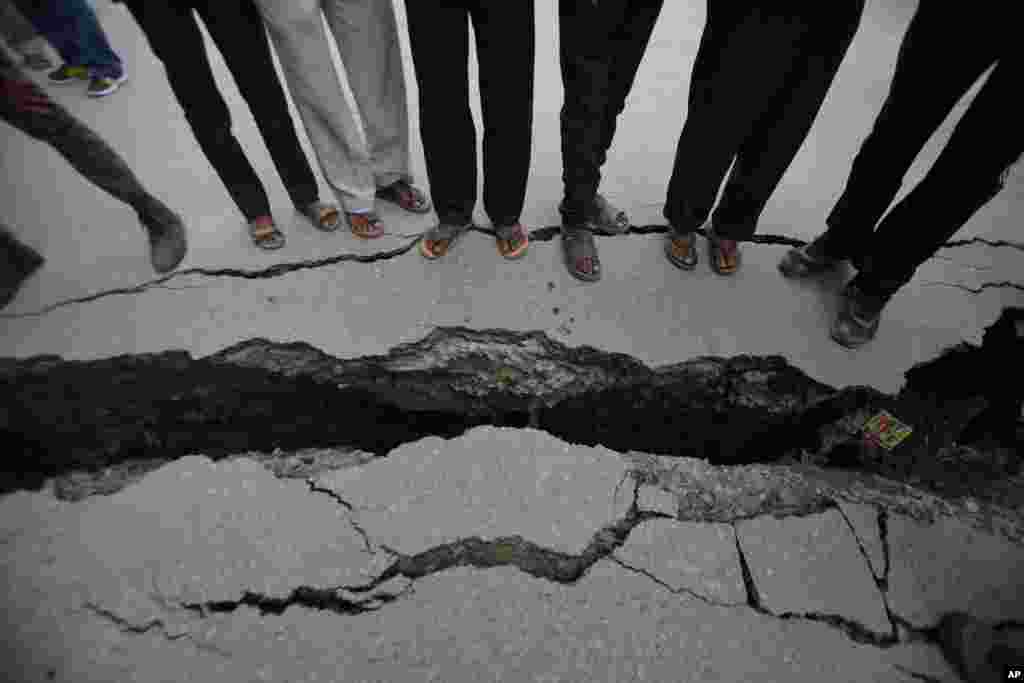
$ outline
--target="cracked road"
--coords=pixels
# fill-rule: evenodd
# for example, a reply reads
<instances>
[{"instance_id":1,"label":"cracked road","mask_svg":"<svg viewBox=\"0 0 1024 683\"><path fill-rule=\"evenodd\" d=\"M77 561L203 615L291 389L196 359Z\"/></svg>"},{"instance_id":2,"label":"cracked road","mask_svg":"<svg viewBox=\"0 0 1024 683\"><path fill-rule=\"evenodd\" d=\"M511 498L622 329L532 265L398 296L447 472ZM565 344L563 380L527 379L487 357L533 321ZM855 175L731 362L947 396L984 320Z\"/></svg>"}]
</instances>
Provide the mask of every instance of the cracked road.
<instances>
[{"instance_id":1,"label":"cracked road","mask_svg":"<svg viewBox=\"0 0 1024 683\"><path fill-rule=\"evenodd\" d=\"M534 160L525 214L534 246L518 264L499 259L487 227L478 228L439 264L418 258L415 242L434 216L410 217L382 208L391 232L373 243L322 233L282 208L290 205L244 104L215 48L210 57L243 145L267 186L288 246L273 255L255 251L171 96L162 72L126 11L100 0L100 17L133 77L114 97L97 102L68 89L50 92L119 149L144 182L185 216L191 249L180 271L153 279L134 215L100 196L50 151L3 127L4 219L48 260L0 319L0 436L10 444L0 468L0 680L21 681L383 681L391 682L960 681L938 642L941 620L960 611L987 621L1008 639L1024 640L1024 480L1017 456L966 436L1007 420L1004 397L1019 391L999 359L1021 357L1006 336L981 344L988 331L1022 325L1000 313L1024 305L1021 168L1010 171L1005 189L926 265L887 309L877 341L853 354L826 338L841 279L816 288L785 281L775 270L781 254L815 236L884 97L912 3L871 5L814 128L767 208L740 275L725 281L703 267L682 277L661 255L661 204L686 106L687 78L704 20L703 2L666 5L604 169L602 191L631 215L628 234L598 238L605 274L602 282L583 286L564 273L555 223L561 186L556 2L539 1ZM864 442L862 424L883 409L912 426L912 436L891 452ZM925 174L967 104L961 102L910 172L907 187ZM413 135L414 174L426 185L418 135ZM412 118L417 121L415 81L406 59ZM127 122L168 121L160 134Z\"/></svg>"}]
</instances>

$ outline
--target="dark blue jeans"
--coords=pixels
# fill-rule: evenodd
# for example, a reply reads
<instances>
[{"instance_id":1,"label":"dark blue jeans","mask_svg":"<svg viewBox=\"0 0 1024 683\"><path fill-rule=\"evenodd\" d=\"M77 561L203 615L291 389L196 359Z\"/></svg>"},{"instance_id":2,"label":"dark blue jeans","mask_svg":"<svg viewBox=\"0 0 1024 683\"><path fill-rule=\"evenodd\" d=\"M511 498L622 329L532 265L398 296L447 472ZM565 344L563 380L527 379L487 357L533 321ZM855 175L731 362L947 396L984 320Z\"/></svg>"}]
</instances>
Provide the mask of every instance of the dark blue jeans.
<instances>
[{"instance_id":1,"label":"dark blue jeans","mask_svg":"<svg viewBox=\"0 0 1024 683\"><path fill-rule=\"evenodd\" d=\"M16 4L35 27L56 49L67 65L88 67L91 75L97 77L119 78L124 72L121 60L111 47L96 15L86 0L17 0Z\"/></svg>"}]
</instances>

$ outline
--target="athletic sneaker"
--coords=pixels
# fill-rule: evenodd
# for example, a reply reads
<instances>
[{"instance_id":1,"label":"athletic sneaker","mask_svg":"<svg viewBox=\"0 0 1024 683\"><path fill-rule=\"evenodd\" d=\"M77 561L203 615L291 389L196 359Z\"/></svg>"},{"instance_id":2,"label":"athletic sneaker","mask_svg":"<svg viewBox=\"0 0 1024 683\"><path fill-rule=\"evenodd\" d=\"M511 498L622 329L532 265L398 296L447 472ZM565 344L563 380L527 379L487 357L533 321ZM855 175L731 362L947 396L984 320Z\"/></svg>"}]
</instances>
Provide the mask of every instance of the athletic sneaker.
<instances>
[{"instance_id":1,"label":"athletic sneaker","mask_svg":"<svg viewBox=\"0 0 1024 683\"><path fill-rule=\"evenodd\" d=\"M87 80L89 77L89 70L85 67L65 64L48 74L48 79L51 83L58 84L65 84L74 82L80 80Z\"/></svg>"},{"instance_id":2,"label":"athletic sneaker","mask_svg":"<svg viewBox=\"0 0 1024 683\"><path fill-rule=\"evenodd\" d=\"M109 95L116 91L127 79L127 75L123 73L119 78L112 78L101 76L94 76L90 81L87 91L88 96L93 97L101 97Z\"/></svg>"}]
</instances>

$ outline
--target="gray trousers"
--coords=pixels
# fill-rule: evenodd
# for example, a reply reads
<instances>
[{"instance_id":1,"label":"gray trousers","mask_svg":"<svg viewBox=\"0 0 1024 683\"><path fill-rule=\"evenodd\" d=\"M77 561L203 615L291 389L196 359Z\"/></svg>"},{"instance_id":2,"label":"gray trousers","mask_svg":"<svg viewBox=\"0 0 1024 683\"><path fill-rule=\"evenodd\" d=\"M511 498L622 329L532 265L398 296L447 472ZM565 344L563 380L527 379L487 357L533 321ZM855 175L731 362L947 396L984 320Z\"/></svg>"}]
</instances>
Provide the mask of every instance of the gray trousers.
<instances>
[{"instance_id":1,"label":"gray trousers","mask_svg":"<svg viewBox=\"0 0 1024 683\"><path fill-rule=\"evenodd\" d=\"M400 180L411 180L407 100L393 0L256 0L280 59L287 84L325 176L347 211L365 211L373 208L376 189ZM322 12L335 39L359 111L353 111L343 91L323 25ZM365 132L365 140L359 128L360 118Z\"/></svg>"},{"instance_id":2,"label":"gray trousers","mask_svg":"<svg viewBox=\"0 0 1024 683\"><path fill-rule=\"evenodd\" d=\"M0 0L0 37L6 41L11 48L23 56L29 54L44 51L45 39L39 35L34 27L15 6L11 0Z\"/></svg>"},{"instance_id":3,"label":"gray trousers","mask_svg":"<svg viewBox=\"0 0 1024 683\"><path fill-rule=\"evenodd\" d=\"M163 203L146 190L119 154L91 129L54 101L49 101L50 111L46 113L19 111L10 98L0 98L0 119L38 140L51 146L67 160L80 174L107 193L128 205L142 218L171 211ZM0 68L0 78L31 82L28 76L19 68ZM36 87L36 95L50 99L45 92Z\"/></svg>"}]
</instances>

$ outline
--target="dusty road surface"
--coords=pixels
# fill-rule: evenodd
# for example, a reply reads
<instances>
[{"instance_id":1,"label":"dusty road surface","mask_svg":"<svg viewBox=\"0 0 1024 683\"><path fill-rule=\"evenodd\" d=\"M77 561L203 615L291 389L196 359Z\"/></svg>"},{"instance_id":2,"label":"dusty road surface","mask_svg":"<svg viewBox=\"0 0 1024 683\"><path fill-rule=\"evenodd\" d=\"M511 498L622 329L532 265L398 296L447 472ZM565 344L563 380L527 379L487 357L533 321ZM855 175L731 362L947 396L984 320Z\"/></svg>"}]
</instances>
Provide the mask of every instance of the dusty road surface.
<instances>
[{"instance_id":1,"label":"dusty road surface","mask_svg":"<svg viewBox=\"0 0 1024 683\"><path fill-rule=\"evenodd\" d=\"M585 286L565 273L555 230L561 190L556 2L538 0L534 152L524 223L536 232L528 256L505 263L484 231L472 233L439 263L420 259L415 241L433 219L381 209L392 232L373 243L318 231L294 213L242 99L211 43L212 62L242 142L266 184L288 245L276 253L259 252L194 139L159 66L127 10L100 2L100 19L128 66L130 81L110 98L90 100L76 88L47 89L121 152L146 185L186 217L191 250L178 272L157 280L149 269L145 237L130 210L101 195L51 150L3 126L1 218L48 260L0 317L3 439L0 552L0 679L15 681L655 681L959 681L934 630L945 615L964 611L1017 638L1024 623L1024 484L1012 442L987 438L1000 397L989 380L1020 369L1016 321L1002 312L1022 305L1024 170L1012 168L1003 191L893 299L874 343L853 353L828 340L839 280L818 288L783 280L775 265L787 248L816 236L845 181L853 156L880 108L913 4L872 2L811 133L770 203L736 278L677 271L662 256L663 203L705 11L697 0L666 3L606 164L602 191L631 215L630 233L600 238L603 281ZM864 424L884 410L913 431L891 450L865 439ZM926 172L978 87L974 88L928 145L906 179L909 187ZM405 41L416 176L426 186L412 68Z\"/></svg>"}]
</instances>

